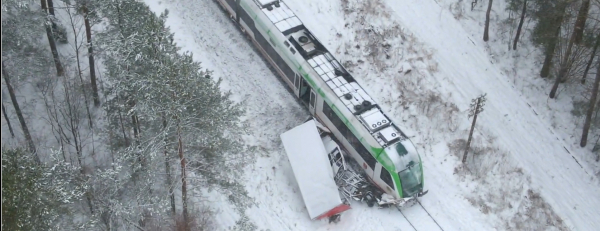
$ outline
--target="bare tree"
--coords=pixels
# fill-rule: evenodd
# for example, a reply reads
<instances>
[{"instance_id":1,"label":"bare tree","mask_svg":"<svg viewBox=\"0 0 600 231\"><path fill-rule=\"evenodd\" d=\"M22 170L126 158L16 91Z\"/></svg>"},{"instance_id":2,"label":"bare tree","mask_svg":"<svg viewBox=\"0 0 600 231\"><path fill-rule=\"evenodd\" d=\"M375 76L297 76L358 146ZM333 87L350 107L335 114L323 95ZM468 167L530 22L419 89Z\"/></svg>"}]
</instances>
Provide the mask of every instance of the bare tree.
<instances>
[{"instance_id":1,"label":"bare tree","mask_svg":"<svg viewBox=\"0 0 600 231\"><path fill-rule=\"evenodd\" d=\"M93 122L91 113L89 108L88 101L88 96L86 93L85 88L85 84L83 80L83 71L81 67L81 62L79 58L80 56L80 46L78 39L79 32L81 32L76 29L76 24L74 20L69 7L67 7L67 13L68 13L72 31L74 35L74 40L75 58L77 69L77 74L79 78L81 91L83 94L85 106L88 118L88 124L90 128L93 128Z\"/></svg>"},{"instance_id":2,"label":"bare tree","mask_svg":"<svg viewBox=\"0 0 600 231\"><path fill-rule=\"evenodd\" d=\"M54 61L56 68L58 77L59 76L63 76L64 74L64 69L61 63L58 51L57 50L56 43L53 35L51 26L52 22L51 21L47 21L45 26L46 28L46 33L49 43ZM47 12L48 8L45 0L41 0L41 6L45 13Z\"/></svg>"},{"instance_id":3,"label":"bare tree","mask_svg":"<svg viewBox=\"0 0 600 231\"><path fill-rule=\"evenodd\" d=\"M588 61L585 68L582 78L581 83L584 84L586 80L587 75L590 68L596 55L597 50L599 45L600 45L600 35L597 35L595 44L591 52L591 56Z\"/></svg>"},{"instance_id":4,"label":"bare tree","mask_svg":"<svg viewBox=\"0 0 600 231\"><path fill-rule=\"evenodd\" d=\"M595 83L594 83L590 99L588 110L586 114L586 118L584 124L582 136L580 144L581 147L585 147L587 144L588 135L591 124L592 116L594 111L594 107L596 104L600 82L600 61L598 61L598 68L596 74Z\"/></svg>"},{"instance_id":5,"label":"bare tree","mask_svg":"<svg viewBox=\"0 0 600 231\"><path fill-rule=\"evenodd\" d=\"M527 4L527 0L523 0L523 6L520 19L515 37L513 44L513 50L516 50L517 48L517 43L518 43L524 21L526 12Z\"/></svg>"},{"instance_id":6,"label":"bare tree","mask_svg":"<svg viewBox=\"0 0 600 231\"><path fill-rule=\"evenodd\" d=\"M15 137L14 132L11 125L10 121L6 113L6 110L4 105L2 101L2 112L5 119L7 123L9 130L10 133L13 138Z\"/></svg>"},{"instance_id":7,"label":"bare tree","mask_svg":"<svg viewBox=\"0 0 600 231\"><path fill-rule=\"evenodd\" d=\"M590 6L590 0L583 0L582 4L579 10L576 22L575 23L574 34L575 38L574 42L577 44L581 43L583 37L585 25L587 19L588 13Z\"/></svg>"},{"instance_id":8,"label":"bare tree","mask_svg":"<svg viewBox=\"0 0 600 231\"><path fill-rule=\"evenodd\" d=\"M19 121L25 137L27 143L28 149L31 153L35 153L37 154L36 151L35 145L31 136L28 128L17 100L15 92L12 86L10 81L10 77L7 72L5 67L4 60L2 63L2 75L5 81L12 102ZM39 156L40 155L36 155L38 163L40 160Z\"/></svg>"},{"instance_id":9,"label":"bare tree","mask_svg":"<svg viewBox=\"0 0 600 231\"><path fill-rule=\"evenodd\" d=\"M492 7L493 0L489 0L488 9L487 7L486 16L484 31L483 40L487 42L489 39L489 31L490 15Z\"/></svg>"},{"instance_id":10,"label":"bare tree","mask_svg":"<svg viewBox=\"0 0 600 231\"><path fill-rule=\"evenodd\" d=\"M480 114L483 110L483 106L485 105L486 99L486 94L484 94L472 100L472 104L471 102L468 118L473 117L473 119L468 139L466 145L464 154L462 160L462 164L466 163L468 153L472 139L473 134L478 114Z\"/></svg>"}]
</instances>

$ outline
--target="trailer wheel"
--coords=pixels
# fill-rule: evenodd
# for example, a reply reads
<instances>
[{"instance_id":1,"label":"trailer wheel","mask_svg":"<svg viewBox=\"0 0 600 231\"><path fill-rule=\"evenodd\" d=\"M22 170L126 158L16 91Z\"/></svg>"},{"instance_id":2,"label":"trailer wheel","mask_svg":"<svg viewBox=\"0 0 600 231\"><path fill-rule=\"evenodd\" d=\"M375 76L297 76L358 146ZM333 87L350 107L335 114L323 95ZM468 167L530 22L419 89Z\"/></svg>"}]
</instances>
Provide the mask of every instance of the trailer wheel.
<instances>
[{"instance_id":1,"label":"trailer wheel","mask_svg":"<svg viewBox=\"0 0 600 231\"><path fill-rule=\"evenodd\" d=\"M329 223L337 223L339 222L341 218L341 214L336 214L330 217L329 218Z\"/></svg>"}]
</instances>

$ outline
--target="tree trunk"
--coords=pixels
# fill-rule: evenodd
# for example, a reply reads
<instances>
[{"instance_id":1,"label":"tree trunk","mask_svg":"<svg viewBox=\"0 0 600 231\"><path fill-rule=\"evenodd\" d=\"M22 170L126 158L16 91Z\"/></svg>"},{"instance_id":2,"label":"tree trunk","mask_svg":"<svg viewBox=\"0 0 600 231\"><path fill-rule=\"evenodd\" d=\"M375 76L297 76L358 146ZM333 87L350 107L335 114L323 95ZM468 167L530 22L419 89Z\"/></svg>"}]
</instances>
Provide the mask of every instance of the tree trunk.
<instances>
[{"instance_id":1,"label":"tree trunk","mask_svg":"<svg viewBox=\"0 0 600 231\"><path fill-rule=\"evenodd\" d=\"M575 42L576 44L580 44L582 40L583 36L583 32L585 25L588 13L590 6L590 0L583 0L582 4L578 13L577 19L575 23L574 34L575 38Z\"/></svg>"},{"instance_id":2,"label":"tree trunk","mask_svg":"<svg viewBox=\"0 0 600 231\"><path fill-rule=\"evenodd\" d=\"M180 160L181 167L182 181L182 205L184 224L184 230L189 231L188 223L189 221L188 211L187 196L187 189L186 168L186 162L183 151L183 147L181 135L181 128L179 124L177 125L178 145L178 152Z\"/></svg>"},{"instance_id":3,"label":"tree trunk","mask_svg":"<svg viewBox=\"0 0 600 231\"><path fill-rule=\"evenodd\" d=\"M48 13L53 16L55 16L54 8L53 4L53 0L46 0L47 2L48 9ZM43 1L45 0L41 0Z\"/></svg>"},{"instance_id":4,"label":"tree trunk","mask_svg":"<svg viewBox=\"0 0 600 231\"><path fill-rule=\"evenodd\" d=\"M7 123L9 130L10 133L13 138L15 137L14 132L12 128L11 124L8 117L6 113L6 110L4 105L2 101L2 112L5 119Z\"/></svg>"},{"instance_id":5,"label":"tree trunk","mask_svg":"<svg viewBox=\"0 0 600 231\"><path fill-rule=\"evenodd\" d=\"M87 44L88 48L88 54L90 74L90 78L91 82L94 104L97 108L100 104L97 83L95 72L95 64L93 52L93 47L91 31L91 26L89 20L89 11L86 5L85 4L82 8L86 33Z\"/></svg>"},{"instance_id":6,"label":"tree trunk","mask_svg":"<svg viewBox=\"0 0 600 231\"><path fill-rule=\"evenodd\" d=\"M517 48L517 43L518 43L524 21L526 12L527 0L524 0L522 11L522 12L515 37L513 44L513 50L516 50Z\"/></svg>"},{"instance_id":7,"label":"tree trunk","mask_svg":"<svg viewBox=\"0 0 600 231\"><path fill-rule=\"evenodd\" d=\"M83 72L81 67L80 54L79 56L80 52L79 46L75 46L75 52L77 71L77 76L79 77L81 89L84 89L85 87L84 81L82 76ZM93 127L93 122L90 110L89 111L89 106L88 95L84 93L83 95L85 100L84 100L86 112L87 112L89 128L92 129ZM74 34L76 35L80 32L76 29L75 23L72 16L70 14L69 17L71 23L71 27ZM74 42L75 44L79 44L78 37L74 35ZM66 83L65 81L65 85L66 87Z\"/></svg>"},{"instance_id":8,"label":"tree trunk","mask_svg":"<svg viewBox=\"0 0 600 231\"><path fill-rule=\"evenodd\" d=\"M140 138L139 121L137 116L134 111L134 114L131 116L134 134L134 144L136 148L140 145ZM145 158L140 154L138 154L138 160L144 170L147 170L147 163Z\"/></svg>"},{"instance_id":9,"label":"tree trunk","mask_svg":"<svg viewBox=\"0 0 600 231\"><path fill-rule=\"evenodd\" d=\"M562 79L566 79L567 72L569 71L571 65L570 64L570 58L576 34L575 33L576 31L574 30L569 40L568 44L567 49L560 64L560 67L558 75L551 90L550 95L549 93L550 98L554 98L559 85L562 80Z\"/></svg>"},{"instance_id":10,"label":"tree trunk","mask_svg":"<svg viewBox=\"0 0 600 231\"><path fill-rule=\"evenodd\" d=\"M584 71L583 76L581 82L583 84L585 83L588 72L595 57L597 50L597 49L600 44L600 35L598 35L596 41L596 42L593 48L590 59L589 60Z\"/></svg>"},{"instance_id":11,"label":"tree trunk","mask_svg":"<svg viewBox=\"0 0 600 231\"><path fill-rule=\"evenodd\" d=\"M38 155L37 155L35 146L31 136L19 105L13 88L10 82L10 78L7 72L3 61L2 66L2 74L4 78L6 85L7 88L16 113L22 129L28 146L28 150L32 153L36 153L36 157L39 164L40 160Z\"/></svg>"},{"instance_id":12,"label":"tree trunk","mask_svg":"<svg viewBox=\"0 0 600 231\"><path fill-rule=\"evenodd\" d=\"M462 159L462 163L465 164L466 162L468 153L472 139L478 114L478 113L480 110L481 102L481 98L478 98L477 101L476 110L475 108L475 113L473 113L473 119L472 124L469 135L466 145L464 154Z\"/></svg>"},{"instance_id":13,"label":"tree trunk","mask_svg":"<svg viewBox=\"0 0 600 231\"><path fill-rule=\"evenodd\" d=\"M594 106L596 105L596 101L598 93L600 82L600 60L598 63L598 68L596 73L596 77L594 85L593 84L592 94L590 98L590 102L586 117L584 124L581 143L580 144L581 147L585 147L587 143L588 135L589 130L591 125L592 115L594 111Z\"/></svg>"},{"instance_id":14,"label":"tree trunk","mask_svg":"<svg viewBox=\"0 0 600 231\"><path fill-rule=\"evenodd\" d=\"M171 178L171 171L170 162L171 158L167 151L168 147L168 136L165 136L164 141L165 145L164 150L165 161L166 179L166 184L169 189L168 191L169 193L170 200L171 206L171 210L172 214L176 214L175 196L173 190ZM163 129L166 133L167 126L167 122L165 117L163 115Z\"/></svg>"},{"instance_id":15,"label":"tree trunk","mask_svg":"<svg viewBox=\"0 0 600 231\"><path fill-rule=\"evenodd\" d=\"M123 121L121 109L117 109L119 110L119 119L122 132L124 141L125 142L125 146L128 147L129 145L129 140L124 127L124 123Z\"/></svg>"},{"instance_id":16,"label":"tree trunk","mask_svg":"<svg viewBox=\"0 0 600 231\"><path fill-rule=\"evenodd\" d=\"M552 64L552 59L553 59L556 46L559 36L561 28L562 21L564 14L564 10L562 10L561 13L556 19L555 23L557 26L554 36L551 38L549 43L545 50L545 57L543 65L541 70L540 75L543 78L548 77Z\"/></svg>"},{"instance_id":17,"label":"tree trunk","mask_svg":"<svg viewBox=\"0 0 600 231\"><path fill-rule=\"evenodd\" d=\"M492 5L493 0L489 0L488 9L487 7L486 16L484 31L483 40L487 42L489 39L489 30L490 16Z\"/></svg>"},{"instance_id":18,"label":"tree trunk","mask_svg":"<svg viewBox=\"0 0 600 231\"><path fill-rule=\"evenodd\" d=\"M58 29L57 25L54 20L55 14L54 10L53 1L51 0L45 0L47 1L41 0L43 5L44 4L47 3L47 8L46 13L52 16L54 18L51 21L53 31Z\"/></svg>"},{"instance_id":19,"label":"tree trunk","mask_svg":"<svg viewBox=\"0 0 600 231\"><path fill-rule=\"evenodd\" d=\"M47 22L45 26L46 28L46 32L49 43L51 50L54 62L56 67L58 77L59 76L63 76L64 74L64 70L62 64L61 64L55 41L53 35L51 25L47 25L49 24ZM48 9L45 0L41 0L42 9L47 13ZM52 21L49 22L53 23Z\"/></svg>"}]
</instances>

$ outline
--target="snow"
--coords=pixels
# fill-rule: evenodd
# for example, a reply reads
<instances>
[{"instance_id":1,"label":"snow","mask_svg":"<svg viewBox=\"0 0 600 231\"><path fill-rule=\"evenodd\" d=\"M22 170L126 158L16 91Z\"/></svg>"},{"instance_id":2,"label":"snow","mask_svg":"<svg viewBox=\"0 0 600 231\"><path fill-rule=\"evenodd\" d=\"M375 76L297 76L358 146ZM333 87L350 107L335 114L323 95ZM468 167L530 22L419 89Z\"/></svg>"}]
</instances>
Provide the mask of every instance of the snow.
<instances>
[{"instance_id":1,"label":"snow","mask_svg":"<svg viewBox=\"0 0 600 231\"><path fill-rule=\"evenodd\" d=\"M600 226L600 204L598 179L574 161L590 151L578 147L563 129L554 129L552 115L535 113L546 110L538 108L546 96L533 93L525 98L520 90L527 85L518 85L491 58L486 45L465 26L468 22L455 19L448 8L430 0L402 0L370 1L364 12L346 12L360 8L352 5L343 7L348 1L288 0L286 3L319 40L345 65L361 85L391 118L402 123L398 125L416 145L423 161L427 193L420 202L445 230L556 230L562 227L573 230L594 230ZM156 13L167 9L171 12L167 23L175 33L175 41L185 50L193 52L195 59L224 79L223 89L231 90L236 100L246 102L251 134L245 141L258 147L260 157L255 165L248 167L245 182L257 205L246 212L259 229L280 230L413 230L408 220L420 230L437 230L436 226L418 206L402 209L406 219L396 210L368 208L365 204L353 203L353 209L345 212L338 224L310 220L279 137L283 133L306 119L308 114L274 73L214 1L171 0L161 1L145 0ZM470 161L477 161L474 172L467 173L459 168L462 152L456 153L452 148L454 141L465 139L470 123L466 114L471 99L487 92L487 103L478 119L473 145L487 151L483 154L470 156ZM360 29L370 27L388 42L393 49L386 50L389 60L374 55L379 48L371 45L379 40ZM236 215L225 209L216 222L223 227L233 225ZM220 207L227 201L214 200L213 206ZM540 83L537 87L549 89ZM547 214L556 213L559 218Z\"/></svg>"},{"instance_id":2,"label":"snow","mask_svg":"<svg viewBox=\"0 0 600 231\"><path fill-rule=\"evenodd\" d=\"M314 219L334 208L342 203L338 189L333 176L332 168L329 162L326 151L316 127L314 120L309 121L286 132L281 135L281 139L292 168L296 180L300 188L301 193L311 219Z\"/></svg>"},{"instance_id":3,"label":"snow","mask_svg":"<svg viewBox=\"0 0 600 231\"><path fill-rule=\"evenodd\" d=\"M266 14L270 21L274 23L281 33L282 32L295 27L302 24L301 22L285 4L281 4L280 7L273 8L271 11L265 8L261 10Z\"/></svg>"},{"instance_id":4,"label":"snow","mask_svg":"<svg viewBox=\"0 0 600 231\"><path fill-rule=\"evenodd\" d=\"M597 195L600 189L591 179L596 179L584 171L567 151L582 153L582 149L557 137L556 132L548 122L538 117L514 88L501 71L497 68L480 47L471 43L470 38L458 22L447 11L446 13L433 1L401 0L403 1L388 1L388 5L393 9L404 26L437 51L436 58L440 65L439 79L444 80L448 92L452 91L456 102L466 102L483 92L488 93L488 100L485 109L485 115L481 117L480 124L496 137L497 144L510 152L529 173L533 179L533 184L542 189L542 195L553 206L555 211L567 222L568 226L575 230L592 230L596 227L600 227L600 221L594 218L600 217L600 199ZM433 36L434 32L445 36ZM418 10L425 8L429 10Z\"/></svg>"}]
</instances>

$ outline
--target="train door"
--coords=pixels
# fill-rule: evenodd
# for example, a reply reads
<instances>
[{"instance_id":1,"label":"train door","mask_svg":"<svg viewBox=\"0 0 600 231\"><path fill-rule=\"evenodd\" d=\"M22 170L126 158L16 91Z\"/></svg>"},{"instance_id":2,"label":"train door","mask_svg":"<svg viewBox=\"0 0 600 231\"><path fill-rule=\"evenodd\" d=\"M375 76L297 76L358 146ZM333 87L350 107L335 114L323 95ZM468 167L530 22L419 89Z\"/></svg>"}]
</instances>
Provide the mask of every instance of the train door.
<instances>
[{"instance_id":1,"label":"train door","mask_svg":"<svg viewBox=\"0 0 600 231\"><path fill-rule=\"evenodd\" d=\"M310 92L309 107L309 111L312 115L316 115L315 114L316 103L317 97L314 91L311 88Z\"/></svg>"},{"instance_id":2,"label":"train door","mask_svg":"<svg viewBox=\"0 0 600 231\"><path fill-rule=\"evenodd\" d=\"M296 73L294 79L294 93L297 97L301 96L299 95L300 91L300 88L301 76Z\"/></svg>"},{"instance_id":3,"label":"train door","mask_svg":"<svg viewBox=\"0 0 600 231\"><path fill-rule=\"evenodd\" d=\"M377 163L374 169L372 178L375 183L388 194L397 194L394 189L395 189L394 183L390 174L380 163Z\"/></svg>"}]
</instances>

